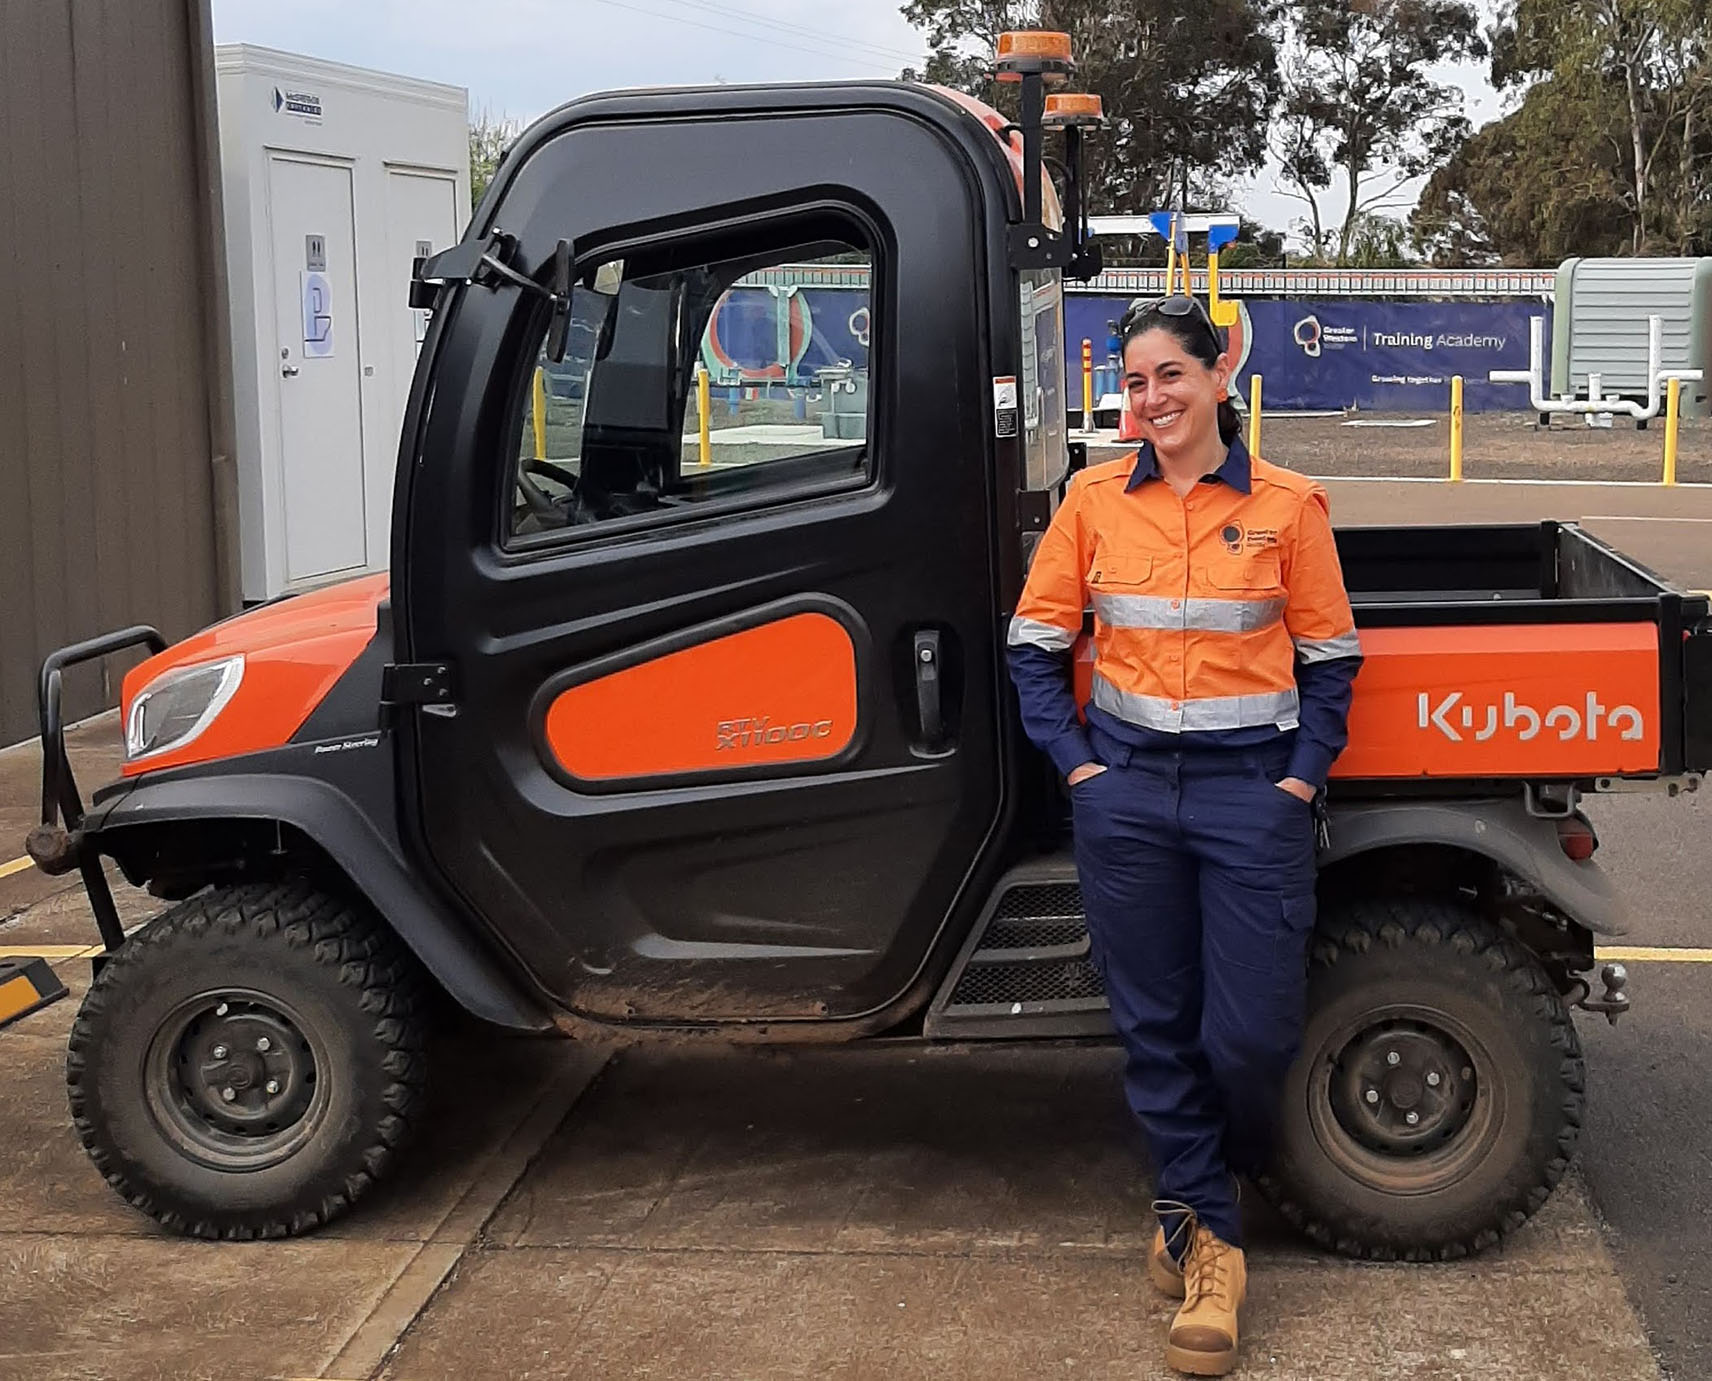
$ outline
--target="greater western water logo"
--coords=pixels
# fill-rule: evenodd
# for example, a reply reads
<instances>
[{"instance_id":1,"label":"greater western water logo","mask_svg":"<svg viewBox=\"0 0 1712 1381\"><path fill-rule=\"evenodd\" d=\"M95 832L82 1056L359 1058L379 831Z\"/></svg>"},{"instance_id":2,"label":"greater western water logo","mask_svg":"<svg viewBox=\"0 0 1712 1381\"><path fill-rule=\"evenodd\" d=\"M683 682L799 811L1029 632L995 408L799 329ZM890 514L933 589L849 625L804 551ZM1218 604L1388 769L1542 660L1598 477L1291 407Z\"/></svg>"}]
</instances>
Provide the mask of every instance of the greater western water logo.
<instances>
[{"instance_id":1,"label":"greater western water logo","mask_svg":"<svg viewBox=\"0 0 1712 1381\"><path fill-rule=\"evenodd\" d=\"M1309 315L1296 323L1293 329L1293 338L1295 342L1309 358L1318 358L1321 352L1321 343L1322 327L1317 317Z\"/></svg>"},{"instance_id":2,"label":"greater western water logo","mask_svg":"<svg viewBox=\"0 0 1712 1381\"><path fill-rule=\"evenodd\" d=\"M1631 705L1606 706L1600 703L1596 691L1587 691L1582 705L1559 704L1542 711L1518 700L1514 692L1505 692L1501 705L1488 704L1480 708L1463 702L1463 692L1449 692L1435 705L1429 692L1418 693L1418 727L1424 731L1436 730L1453 742L1463 742L1465 734L1480 742L1492 739L1502 728L1523 743L1534 739L1544 728L1555 731L1560 742L1581 738L1597 742L1601 727L1616 731L1620 740L1640 740L1645 736L1642 713Z\"/></svg>"}]
</instances>

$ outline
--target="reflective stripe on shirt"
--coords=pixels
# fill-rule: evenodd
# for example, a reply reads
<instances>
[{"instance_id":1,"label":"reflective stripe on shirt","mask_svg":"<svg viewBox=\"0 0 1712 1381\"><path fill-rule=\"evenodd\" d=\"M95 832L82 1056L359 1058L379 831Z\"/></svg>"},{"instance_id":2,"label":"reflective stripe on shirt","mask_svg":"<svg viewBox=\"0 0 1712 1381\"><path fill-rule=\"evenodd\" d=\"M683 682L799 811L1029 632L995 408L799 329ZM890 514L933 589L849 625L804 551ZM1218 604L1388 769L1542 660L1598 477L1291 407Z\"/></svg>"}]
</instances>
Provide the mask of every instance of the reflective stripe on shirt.
<instances>
[{"instance_id":1,"label":"reflective stripe on shirt","mask_svg":"<svg viewBox=\"0 0 1712 1381\"><path fill-rule=\"evenodd\" d=\"M1096 616L1109 627L1165 631L1182 630L1240 633L1268 628L1281 620L1287 604L1285 597L1257 600L1195 598L1169 598L1094 591L1092 601Z\"/></svg>"},{"instance_id":2,"label":"reflective stripe on shirt","mask_svg":"<svg viewBox=\"0 0 1712 1381\"><path fill-rule=\"evenodd\" d=\"M1093 676L1092 702L1104 711L1138 727L1166 732L1216 731L1271 725L1283 729L1296 728L1299 715L1299 694L1296 688L1245 695L1176 700L1122 691L1096 670Z\"/></svg>"},{"instance_id":3,"label":"reflective stripe on shirt","mask_svg":"<svg viewBox=\"0 0 1712 1381\"><path fill-rule=\"evenodd\" d=\"M1362 656L1358 632L1353 630L1325 639L1314 639L1292 638L1297 658L1306 663Z\"/></svg>"},{"instance_id":4,"label":"reflective stripe on shirt","mask_svg":"<svg viewBox=\"0 0 1712 1381\"><path fill-rule=\"evenodd\" d=\"M1007 640L1010 646L1031 645L1050 651L1066 651L1072 648L1079 632L1062 629L1054 625L1017 615L1011 619Z\"/></svg>"}]
</instances>

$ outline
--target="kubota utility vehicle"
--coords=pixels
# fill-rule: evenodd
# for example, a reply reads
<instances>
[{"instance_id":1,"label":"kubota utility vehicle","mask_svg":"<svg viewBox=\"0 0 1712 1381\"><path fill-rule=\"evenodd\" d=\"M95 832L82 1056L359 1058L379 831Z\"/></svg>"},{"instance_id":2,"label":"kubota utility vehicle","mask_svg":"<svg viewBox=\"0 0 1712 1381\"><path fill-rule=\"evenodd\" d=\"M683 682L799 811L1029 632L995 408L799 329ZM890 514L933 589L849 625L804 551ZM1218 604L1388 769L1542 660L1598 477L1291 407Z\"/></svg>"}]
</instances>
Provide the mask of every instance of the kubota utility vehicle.
<instances>
[{"instance_id":1,"label":"kubota utility vehicle","mask_svg":"<svg viewBox=\"0 0 1712 1381\"><path fill-rule=\"evenodd\" d=\"M1080 911L1062 788L1020 734L1004 668L1003 634L1031 552L1067 477L1061 278L1095 269L1076 194L1082 104L1044 100L1066 65L1054 39L1008 44L1002 74L1021 81L1019 128L967 98L903 82L642 92L583 98L543 118L508 153L462 244L419 266L412 300L432 310L400 444L391 571L279 599L172 646L141 628L62 650L43 667L44 821L30 847L49 871L80 867L107 948L70 1039L70 1106L89 1153L120 1194L177 1231L235 1237L307 1231L341 1213L385 1172L424 1112L427 1001L435 987L487 1024L527 1031L773 1042L1098 1038L1107 1021ZM1566 1166L1581 1118L1584 1068L1569 1009L1621 1010L1620 977L1590 995L1595 939L1623 927L1578 800L1587 791L1691 788L1712 758L1712 638L1706 598L1682 594L1573 525L1350 530L1338 537L1366 653L1346 752L1331 787L1305 1048L1287 1088L1281 1150L1263 1189L1314 1239L1349 1253L1425 1257L1478 1250L1536 1210ZM124 774L84 808L65 759L57 701L63 667L140 644L155 654L124 678ZM139 931L124 933L101 869L105 857L172 906ZM1043 118L1069 127L1065 159L1043 161Z\"/></svg>"}]
</instances>

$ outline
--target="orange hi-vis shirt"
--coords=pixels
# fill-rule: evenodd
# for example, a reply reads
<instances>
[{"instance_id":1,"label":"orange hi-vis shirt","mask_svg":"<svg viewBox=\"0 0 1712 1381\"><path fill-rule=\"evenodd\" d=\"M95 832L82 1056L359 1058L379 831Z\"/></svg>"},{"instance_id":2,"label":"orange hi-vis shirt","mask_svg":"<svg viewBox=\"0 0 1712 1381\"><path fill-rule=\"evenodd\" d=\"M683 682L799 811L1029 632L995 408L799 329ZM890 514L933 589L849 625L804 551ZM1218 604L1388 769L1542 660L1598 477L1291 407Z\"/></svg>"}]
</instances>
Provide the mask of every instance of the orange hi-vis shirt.
<instances>
[{"instance_id":1,"label":"orange hi-vis shirt","mask_svg":"<svg viewBox=\"0 0 1712 1381\"><path fill-rule=\"evenodd\" d=\"M1319 785L1344 744L1351 683L1360 663L1360 648L1331 530L1326 492L1314 481L1249 456L1238 437L1220 468L1181 498L1160 478L1152 449L1078 473L1037 549L1009 632L1010 658L1030 735L1065 772L1091 757L1068 686L1068 655L1083 631L1085 610L1093 608L1095 658L1088 721L1130 742L1212 746L1250 745L1295 731L1291 775Z\"/></svg>"}]
</instances>

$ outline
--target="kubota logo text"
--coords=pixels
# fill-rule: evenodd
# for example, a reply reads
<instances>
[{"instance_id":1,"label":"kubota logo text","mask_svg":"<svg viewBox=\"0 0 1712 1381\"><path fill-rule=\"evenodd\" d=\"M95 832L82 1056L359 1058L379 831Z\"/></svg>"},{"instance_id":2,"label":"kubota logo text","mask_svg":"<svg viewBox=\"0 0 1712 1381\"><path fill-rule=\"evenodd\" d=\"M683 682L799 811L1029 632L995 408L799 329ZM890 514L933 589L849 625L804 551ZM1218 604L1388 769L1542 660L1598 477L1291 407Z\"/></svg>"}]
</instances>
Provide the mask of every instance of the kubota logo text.
<instances>
[{"instance_id":1,"label":"kubota logo text","mask_svg":"<svg viewBox=\"0 0 1712 1381\"><path fill-rule=\"evenodd\" d=\"M1645 736L1642 713L1630 704L1611 707L1600 704L1595 691L1587 691L1583 706L1560 704L1543 711L1518 701L1514 692L1506 692L1501 705L1488 704L1482 707L1464 703L1463 692L1449 692L1435 706L1429 693L1418 694L1418 727L1424 731L1437 730L1456 743L1468 736L1477 741L1491 740L1501 729L1525 743L1546 730L1555 732L1559 740L1567 742L1579 738L1597 742L1602 728L1614 731L1620 740L1640 740Z\"/></svg>"},{"instance_id":2,"label":"kubota logo text","mask_svg":"<svg viewBox=\"0 0 1712 1381\"><path fill-rule=\"evenodd\" d=\"M799 722L786 725L774 725L767 715L721 722L717 724L716 752L781 743L830 738L832 731L832 720Z\"/></svg>"}]
</instances>

